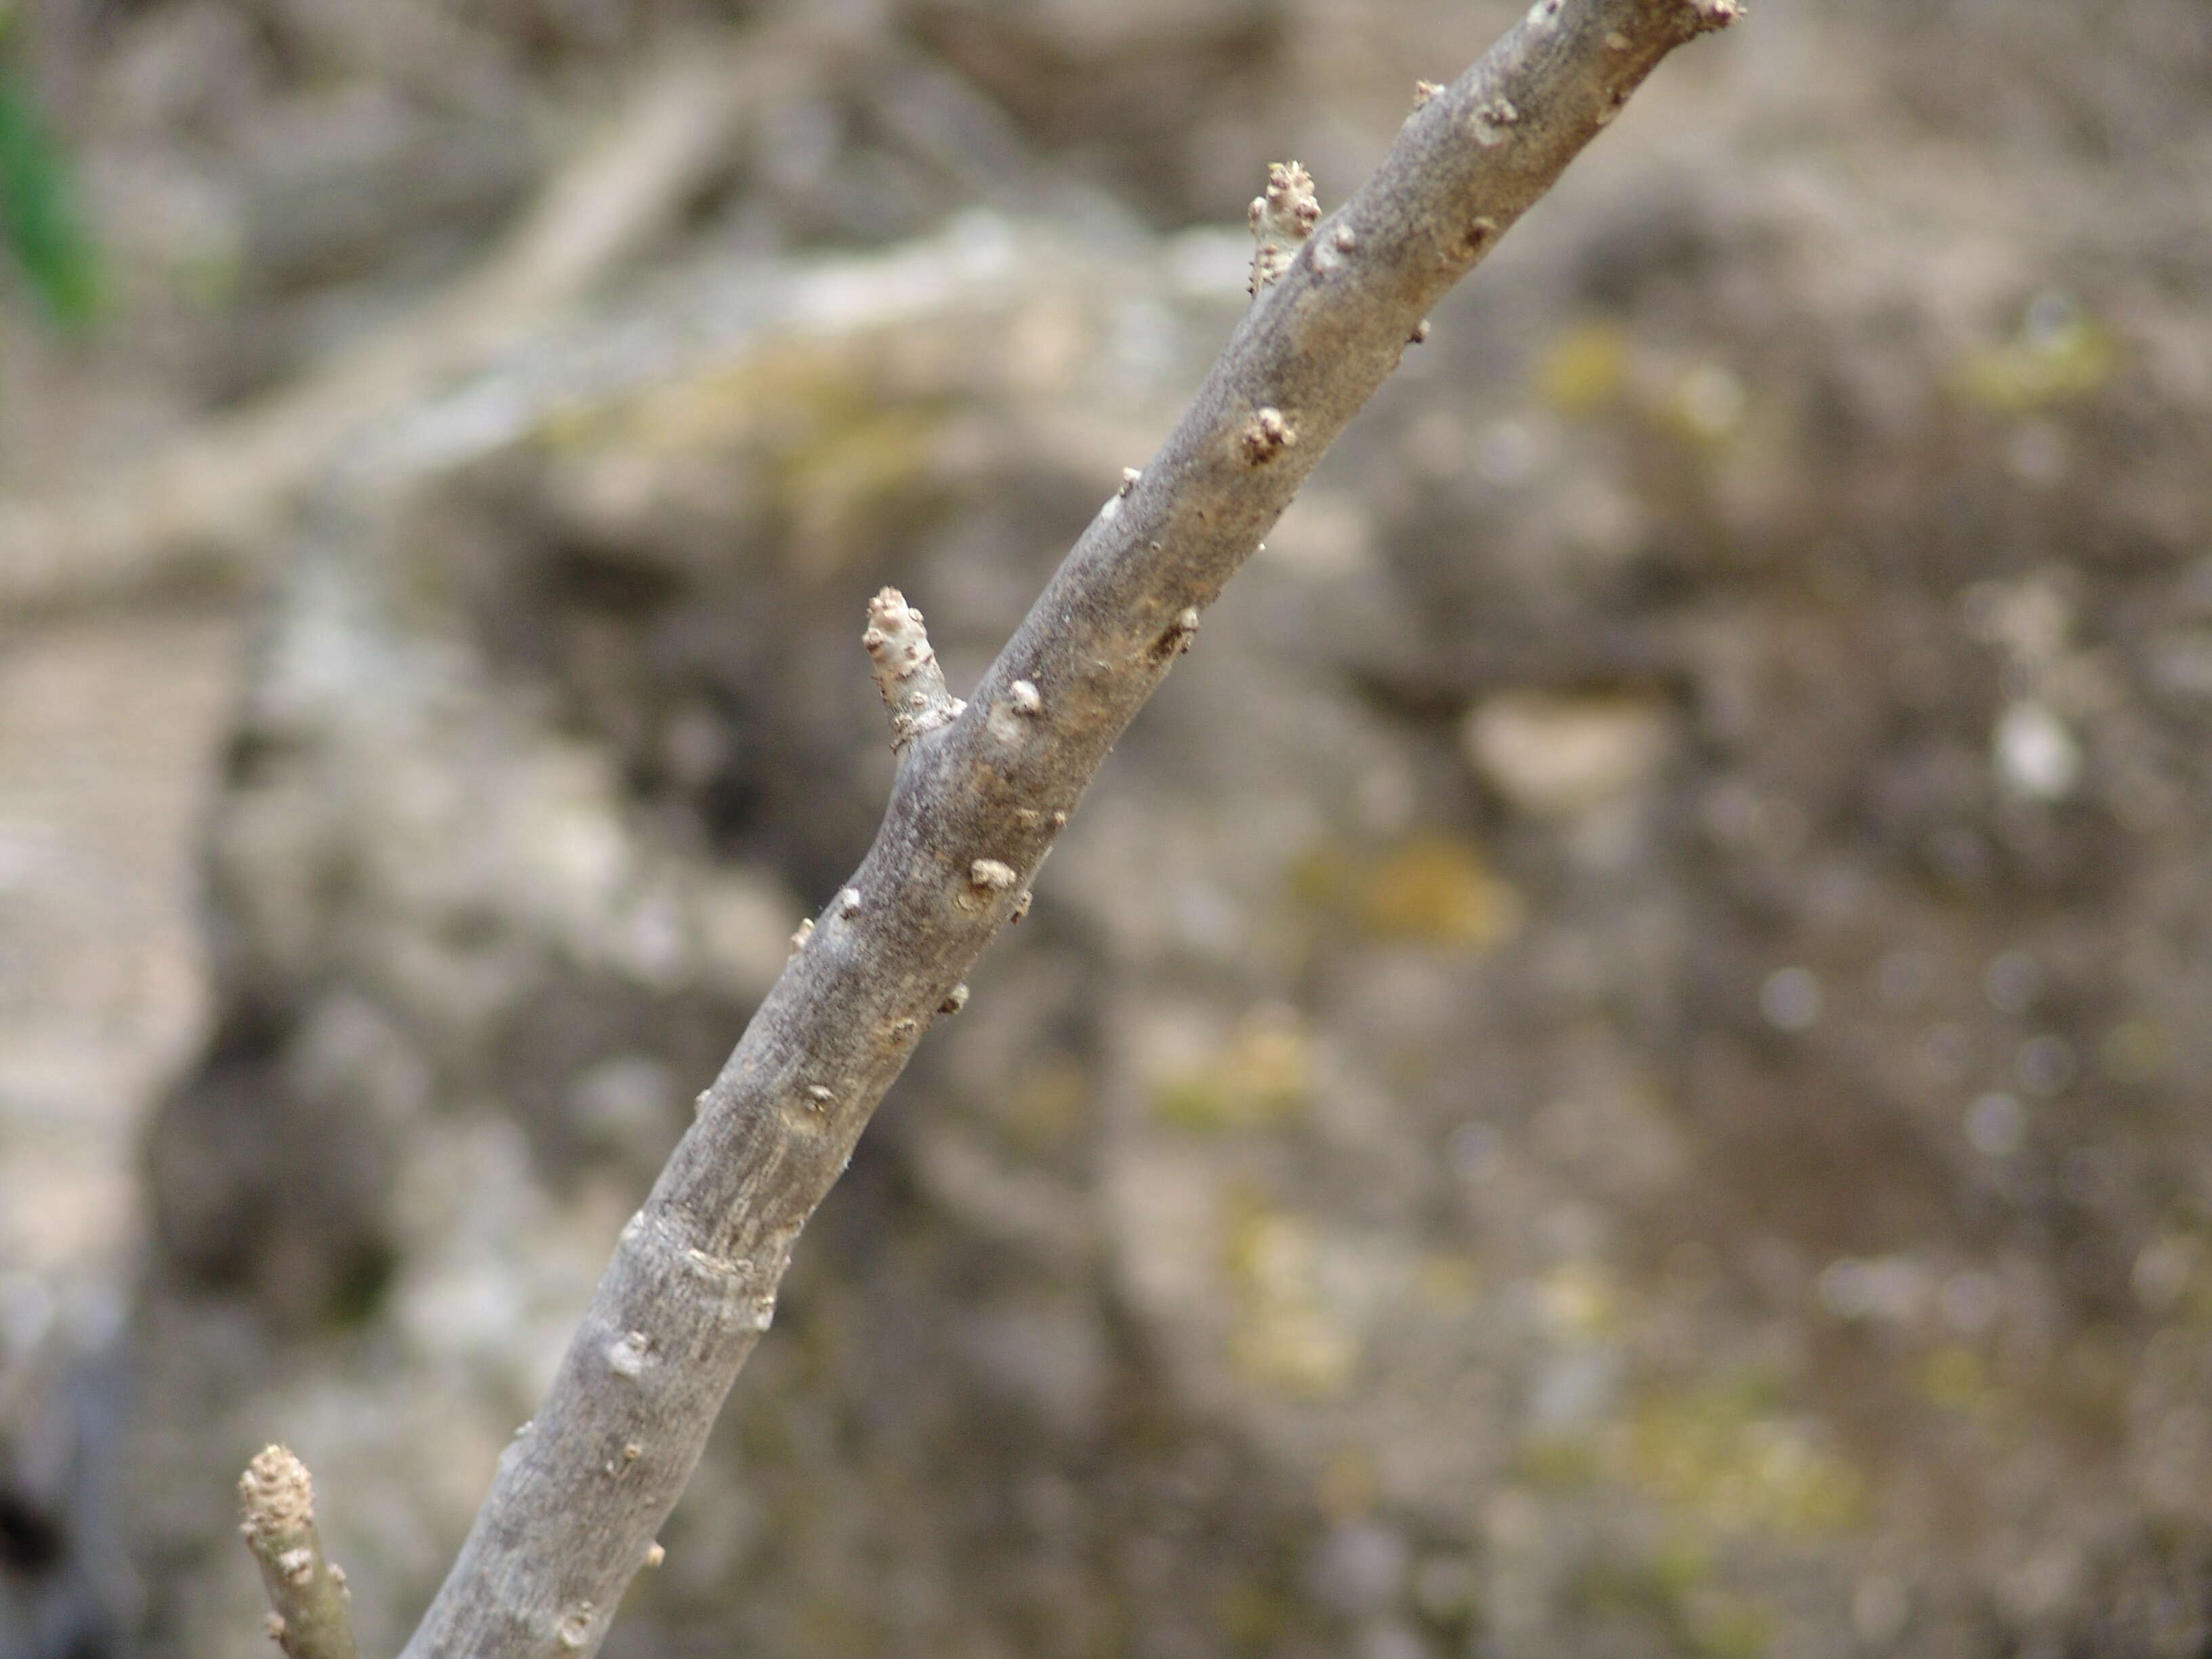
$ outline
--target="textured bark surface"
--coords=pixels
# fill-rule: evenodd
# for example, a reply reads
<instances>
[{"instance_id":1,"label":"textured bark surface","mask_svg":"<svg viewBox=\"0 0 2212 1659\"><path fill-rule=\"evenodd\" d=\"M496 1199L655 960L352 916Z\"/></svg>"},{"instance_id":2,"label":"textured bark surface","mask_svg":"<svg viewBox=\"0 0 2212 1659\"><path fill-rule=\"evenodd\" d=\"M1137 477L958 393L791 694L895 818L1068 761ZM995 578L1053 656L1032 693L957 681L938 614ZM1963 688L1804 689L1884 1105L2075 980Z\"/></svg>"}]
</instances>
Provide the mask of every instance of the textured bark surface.
<instances>
[{"instance_id":1,"label":"textured bark surface","mask_svg":"<svg viewBox=\"0 0 2212 1659\"><path fill-rule=\"evenodd\" d=\"M1336 435L1397 364L1431 304L1487 252L1671 49L1735 17L1729 0L1539 0L1525 19L1450 88L1424 97L1378 173L1316 227L1288 270L1264 287L1178 427L1131 489L1110 497L957 718L910 743L877 842L845 890L816 921L698 1108L698 1117L623 1235L544 1403L510 1449L459 1559L406 1650L415 1656L592 1653L698 1459L728 1388L768 1325L796 1237L849 1160L862 1129L920 1037L1014 907L1111 746L1194 635L1199 615L1256 547ZM979 880L984 862L1012 872L1011 882Z\"/></svg>"}]
</instances>

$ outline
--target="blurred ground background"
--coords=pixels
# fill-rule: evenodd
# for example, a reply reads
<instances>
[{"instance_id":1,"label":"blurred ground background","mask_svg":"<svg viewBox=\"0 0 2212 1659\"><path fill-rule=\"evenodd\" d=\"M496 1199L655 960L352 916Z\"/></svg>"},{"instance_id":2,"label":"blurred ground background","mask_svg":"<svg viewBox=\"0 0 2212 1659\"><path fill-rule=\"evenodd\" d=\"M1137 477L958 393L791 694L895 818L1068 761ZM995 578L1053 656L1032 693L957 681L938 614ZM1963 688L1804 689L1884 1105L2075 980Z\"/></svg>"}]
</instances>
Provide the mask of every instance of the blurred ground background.
<instances>
[{"instance_id":1,"label":"blurred ground background","mask_svg":"<svg viewBox=\"0 0 2212 1659\"><path fill-rule=\"evenodd\" d=\"M2203 1655L2212 1642L2212 17L2195 1L1771 4L1675 59L1462 291L1291 512L1115 757L960 1018L937 1030L805 1240L780 1312L609 1651L795 1655ZM885 580L925 606L956 680L980 666L1126 465L1142 464L1243 306L1243 208L1271 160L1298 155L1334 205L1382 154L1419 78L1455 75L1514 9L1267 0L1093 7L955 0L766 13L622 0L41 0L10 12L1 53L70 159L100 259L89 323L58 324L20 264L0 284L0 1654L238 1653L261 1639L229 1485L254 1448L283 1437L316 1468L371 1651L395 1647L433 1586L609 1245L806 914L858 860L890 777L858 618Z\"/></svg>"}]
</instances>

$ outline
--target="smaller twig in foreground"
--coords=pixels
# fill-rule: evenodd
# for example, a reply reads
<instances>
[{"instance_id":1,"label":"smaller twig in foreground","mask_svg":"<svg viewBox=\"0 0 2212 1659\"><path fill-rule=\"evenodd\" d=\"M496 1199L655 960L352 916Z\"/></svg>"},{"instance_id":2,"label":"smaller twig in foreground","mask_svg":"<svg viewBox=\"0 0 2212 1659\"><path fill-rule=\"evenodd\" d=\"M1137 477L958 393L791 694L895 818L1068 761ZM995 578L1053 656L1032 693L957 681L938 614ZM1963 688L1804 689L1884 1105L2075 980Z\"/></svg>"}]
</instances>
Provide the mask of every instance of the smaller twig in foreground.
<instances>
[{"instance_id":1,"label":"smaller twig in foreground","mask_svg":"<svg viewBox=\"0 0 2212 1659\"><path fill-rule=\"evenodd\" d=\"M244 1516L241 1532L259 1567L271 1607L267 1631L291 1659L356 1659L357 1651L350 1624L349 1595L343 1571L325 1556L315 1525L312 1481L306 1466L285 1447L271 1444L253 1458L239 1482Z\"/></svg>"}]
</instances>

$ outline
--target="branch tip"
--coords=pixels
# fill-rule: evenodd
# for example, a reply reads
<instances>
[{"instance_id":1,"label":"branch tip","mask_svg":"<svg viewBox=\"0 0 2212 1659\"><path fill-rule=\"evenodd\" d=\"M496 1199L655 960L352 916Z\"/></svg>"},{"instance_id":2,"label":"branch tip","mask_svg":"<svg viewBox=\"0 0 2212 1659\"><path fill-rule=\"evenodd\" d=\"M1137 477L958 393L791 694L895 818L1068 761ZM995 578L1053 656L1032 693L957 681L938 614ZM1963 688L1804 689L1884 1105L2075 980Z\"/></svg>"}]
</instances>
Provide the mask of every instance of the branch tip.
<instances>
[{"instance_id":1,"label":"branch tip","mask_svg":"<svg viewBox=\"0 0 2212 1659\"><path fill-rule=\"evenodd\" d=\"M243 1514L241 1534L258 1565L271 1608L264 1622L264 1632L292 1659L356 1659L344 1574L325 1557L315 1525L313 1482L306 1466L288 1449L273 1443L254 1456L240 1479L239 1488Z\"/></svg>"},{"instance_id":2,"label":"branch tip","mask_svg":"<svg viewBox=\"0 0 2212 1659\"><path fill-rule=\"evenodd\" d=\"M1322 215L1312 175L1297 161L1270 165L1267 190L1249 204L1248 216L1257 246L1247 290L1255 296L1289 270L1297 246L1307 239Z\"/></svg>"},{"instance_id":3,"label":"branch tip","mask_svg":"<svg viewBox=\"0 0 2212 1659\"><path fill-rule=\"evenodd\" d=\"M240 1480L240 1492L248 1540L270 1540L295 1534L315 1521L312 1478L303 1462L286 1447L271 1443L252 1459Z\"/></svg>"},{"instance_id":4,"label":"branch tip","mask_svg":"<svg viewBox=\"0 0 2212 1659\"><path fill-rule=\"evenodd\" d=\"M870 656L891 727L893 752L902 751L918 738L950 722L965 708L963 701L951 695L927 632L922 612L908 605L898 589L885 586L868 605L868 623L861 641Z\"/></svg>"}]
</instances>

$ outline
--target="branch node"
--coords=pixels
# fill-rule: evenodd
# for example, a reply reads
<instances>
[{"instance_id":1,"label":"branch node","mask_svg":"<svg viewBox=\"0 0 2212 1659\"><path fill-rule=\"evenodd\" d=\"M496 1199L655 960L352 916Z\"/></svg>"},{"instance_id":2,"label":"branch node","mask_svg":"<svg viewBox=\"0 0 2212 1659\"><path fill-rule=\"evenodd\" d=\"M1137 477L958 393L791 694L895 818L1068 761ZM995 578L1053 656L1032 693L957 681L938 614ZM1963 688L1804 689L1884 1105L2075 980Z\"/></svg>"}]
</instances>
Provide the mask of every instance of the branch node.
<instances>
[{"instance_id":1,"label":"branch node","mask_svg":"<svg viewBox=\"0 0 2212 1659\"><path fill-rule=\"evenodd\" d=\"M1028 679L1018 679L1009 687L1009 702L1014 713L1024 717L1036 717L1042 714L1042 700L1037 687Z\"/></svg>"},{"instance_id":2,"label":"branch node","mask_svg":"<svg viewBox=\"0 0 2212 1659\"><path fill-rule=\"evenodd\" d=\"M650 1340L644 1332L633 1330L608 1346L605 1355L609 1369L617 1376L634 1380L642 1375L650 1356Z\"/></svg>"},{"instance_id":3,"label":"branch node","mask_svg":"<svg viewBox=\"0 0 2212 1659\"><path fill-rule=\"evenodd\" d=\"M1409 343L1418 344L1425 343L1430 337L1431 330L1430 319L1424 318L1416 323L1409 336Z\"/></svg>"},{"instance_id":4,"label":"branch node","mask_svg":"<svg viewBox=\"0 0 2212 1659\"><path fill-rule=\"evenodd\" d=\"M789 942L789 954L795 955L806 945L815 930L815 923L811 918L803 918L791 936Z\"/></svg>"},{"instance_id":5,"label":"branch node","mask_svg":"<svg viewBox=\"0 0 2212 1659\"><path fill-rule=\"evenodd\" d=\"M1420 109L1445 90L1444 84L1425 80L1416 80L1412 106L1414 110Z\"/></svg>"},{"instance_id":6,"label":"branch node","mask_svg":"<svg viewBox=\"0 0 2212 1659\"><path fill-rule=\"evenodd\" d=\"M663 1565L666 1557L665 1547L657 1540L650 1545L644 1558L643 1565L648 1569L657 1568Z\"/></svg>"},{"instance_id":7,"label":"branch node","mask_svg":"<svg viewBox=\"0 0 2212 1659\"><path fill-rule=\"evenodd\" d=\"M1187 607L1178 614L1167 629L1153 645L1148 654L1152 662L1162 663L1176 656L1188 653L1194 645L1200 626L1200 616L1196 607Z\"/></svg>"},{"instance_id":8,"label":"branch node","mask_svg":"<svg viewBox=\"0 0 2212 1659\"><path fill-rule=\"evenodd\" d=\"M946 1014L958 1014L966 1005L970 994L969 986L963 981L956 984L939 1006L939 1012Z\"/></svg>"},{"instance_id":9,"label":"branch node","mask_svg":"<svg viewBox=\"0 0 2212 1659\"><path fill-rule=\"evenodd\" d=\"M890 721L893 752L902 751L918 738L954 720L966 705L950 692L927 633L922 612L908 605L898 590L885 586L870 603L862 641L873 663L875 677Z\"/></svg>"},{"instance_id":10,"label":"branch node","mask_svg":"<svg viewBox=\"0 0 2212 1659\"><path fill-rule=\"evenodd\" d=\"M1012 886L1018 878L1012 867L1000 860L989 859L977 859L971 863L970 881L976 888L1001 892Z\"/></svg>"},{"instance_id":11,"label":"branch node","mask_svg":"<svg viewBox=\"0 0 2212 1659\"><path fill-rule=\"evenodd\" d=\"M1119 495L1125 497L1132 492L1143 476L1142 469L1125 466L1121 469Z\"/></svg>"},{"instance_id":12,"label":"branch node","mask_svg":"<svg viewBox=\"0 0 2212 1659\"><path fill-rule=\"evenodd\" d=\"M1501 143L1510 136L1509 130L1521 120L1520 112L1510 100L1497 95L1477 107L1469 120L1469 131L1477 143L1486 148Z\"/></svg>"},{"instance_id":13,"label":"branch node","mask_svg":"<svg viewBox=\"0 0 2212 1659\"><path fill-rule=\"evenodd\" d=\"M587 1600L580 1602L562 1617L556 1627L556 1639L562 1648L573 1651L583 1649L590 1636L592 1620L592 1603Z\"/></svg>"},{"instance_id":14,"label":"branch node","mask_svg":"<svg viewBox=\"0 0 2212 1659\"><path fill-rule=\"evenodd\" d=\"M1032 890L1025 889L1017 897L1010 918L1012 923L1018 924L1026 917L1031 908L1034 896Z\"/></svg>"},{"instance_id":15,"label":"branch node","mask_svg":"<svg viewBox=\"0 0 2212 1659\"><path fill-rule=\"evenodd\" d=\"M848 886L841 890L838 904L839 914L848 920L858 915L862 908L861 896L857 889Z\"/></svg>"},{"instance_id":16,"label":"branch node","mask_svg":"<svg viewBox=\"0 0 2212 1659\"><path fill-rule=\"evenodd\" d=\"M1312 176L1297 161L1291 161L1270 165L1267 190L1250 203L1248 216L1257 245L1247 291L1255 296L1289 270L1298 245L1305 240L1322 216Z\"/></svg>"},{"instance_id":17,"label":"branch node","mask_svg":"<svg viewBox=\"0 0 2212 1659\"><path fill-rule=\"evenodd\" d=\"M1279 409L1268 405L1255 411L1239 435L1239 450L1247 465L1258 466L1267 465L1297 441L1296 430Z\"/></svg>"},{"instance_id":18,"label":"branch node","mask_svg":"<svg viewBox=\"0 0 2212 1659\"><path fill-rule=\"evenodd\" d=\"M1324 242L1316 245L1312 257L1315 271L1324 276L1333 274L1344 265L1345 258L1357 246L1358 237L1349 224L1340 224Z\"/></svg>"}]
</instances>

